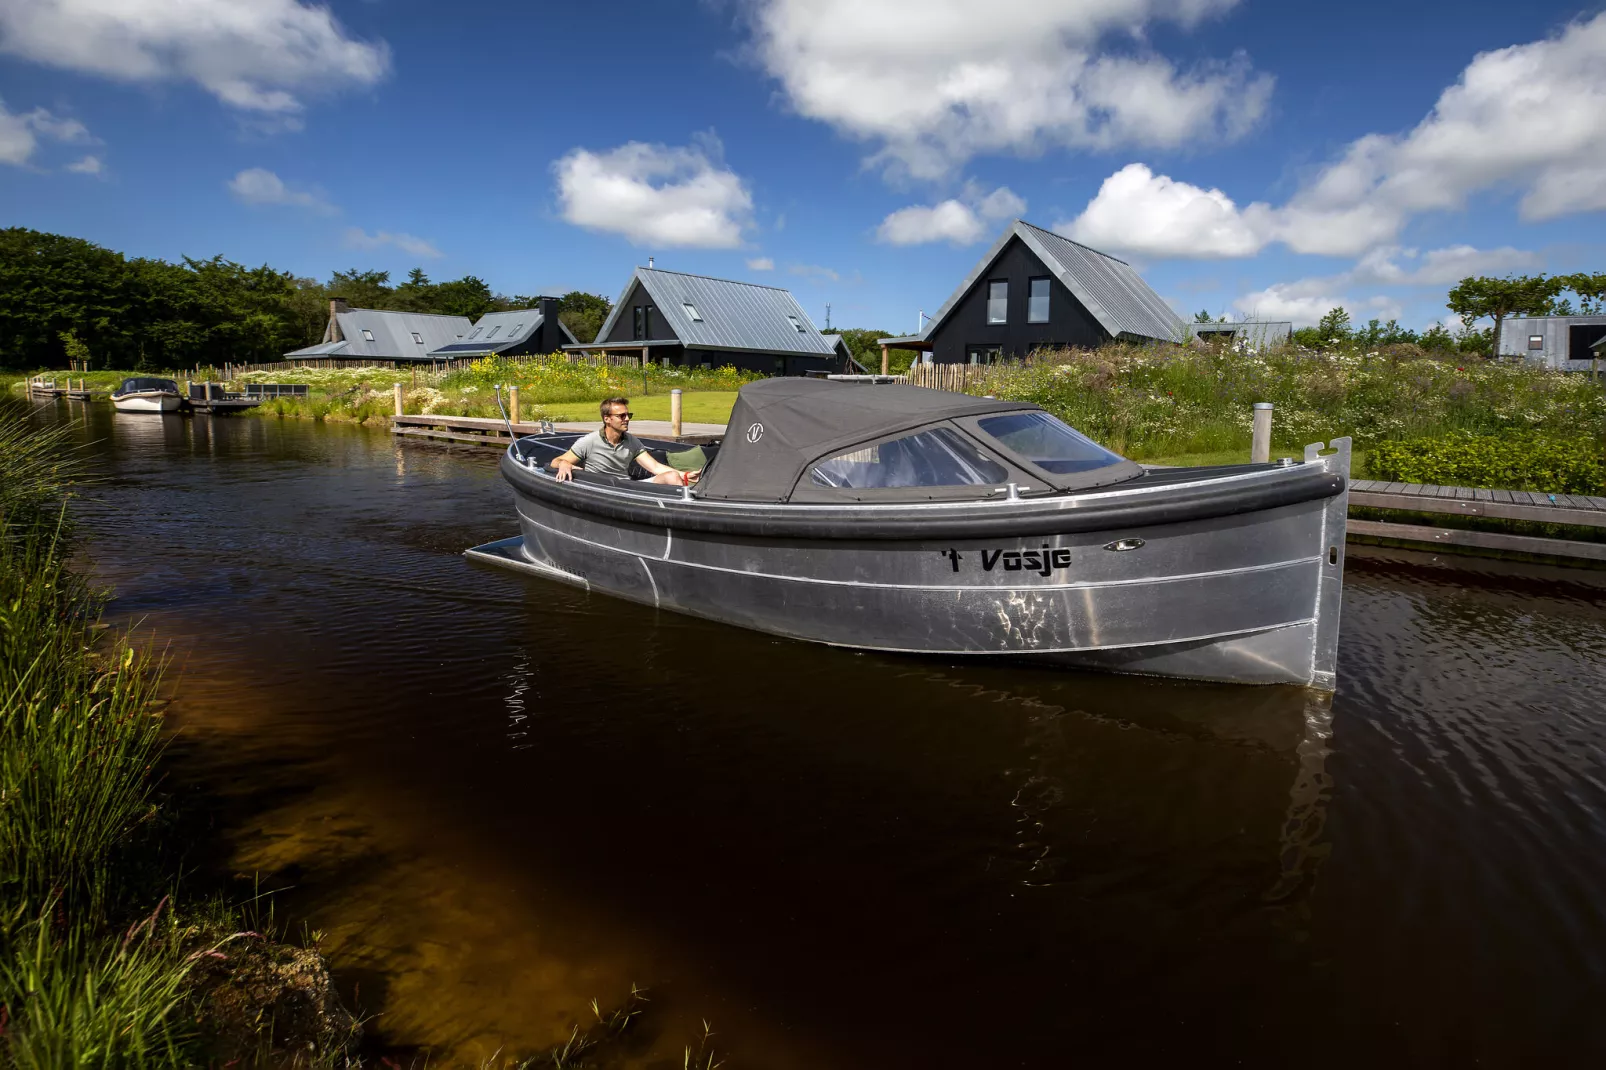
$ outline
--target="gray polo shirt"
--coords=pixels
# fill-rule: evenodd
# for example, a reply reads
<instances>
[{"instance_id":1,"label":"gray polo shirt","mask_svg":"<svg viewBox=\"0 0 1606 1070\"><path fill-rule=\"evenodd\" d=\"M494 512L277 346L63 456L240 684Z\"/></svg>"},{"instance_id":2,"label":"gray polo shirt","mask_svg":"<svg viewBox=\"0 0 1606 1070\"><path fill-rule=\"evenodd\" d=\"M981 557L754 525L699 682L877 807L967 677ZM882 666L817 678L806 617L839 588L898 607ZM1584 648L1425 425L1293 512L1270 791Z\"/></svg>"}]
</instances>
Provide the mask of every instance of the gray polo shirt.
<instances>
[{"instance_id":1,"label":"gray polo shirt","mask_svg":"<svg viewBox=\"0 0 1606 1070\"><path fill-rule=\"evenodd\" d=\"M590 473L628 478L630 464L636 456L648 449L639 439L626 431L617 446L608 444L601 430L587 434L576 441L570 449L577 457L582 468Z\"/></svg>"}]
</instances>

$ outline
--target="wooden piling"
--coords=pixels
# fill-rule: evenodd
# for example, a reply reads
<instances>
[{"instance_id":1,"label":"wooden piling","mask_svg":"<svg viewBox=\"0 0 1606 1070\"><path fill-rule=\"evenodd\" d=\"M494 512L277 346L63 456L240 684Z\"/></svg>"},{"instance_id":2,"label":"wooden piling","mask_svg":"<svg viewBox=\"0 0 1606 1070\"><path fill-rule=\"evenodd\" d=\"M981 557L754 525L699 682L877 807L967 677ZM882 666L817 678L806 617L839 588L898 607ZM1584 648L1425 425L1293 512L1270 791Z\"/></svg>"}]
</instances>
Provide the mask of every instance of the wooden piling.
<instances>
[{"instance_id":1,"label":"wooden piling","mask_svg":"<svg viewBox=\"0 0 1606 1070\"><path fill-rule=\"evenodd\" d=\"M398 383L393 387L394 401L394 414L399 416L404 414L404 390L402 384Z\"/></svg>"},{"instance_id":2,"label":"wooden piling","mask_svg":"<svg viewBox=\"0 0 1606 1070\"><path fill-rule=\"evenodd\" d=\"M511 423L519 423L521 419L520 410L519 385L509 385L508 390L508 404Z\"/></svg>"},{"instance_id":3,"label":"wooden piling","mask_svg":"<svg viewBox=\"0 0 1606 1070\"><path fill-rule=\"evenodd\" d=\"M682 432L682 390L678 388L672 388L670 396L670 413L671 437L679 439Z\"/></svg>"},{"instance_id":4,"label":"wooden piling","mask_svg":"<svg viewBox=\"0 0 1606 1070\"><path fill-rule=\"evenodd\" d=\"M1253 421L1251 463L1269 463L1270 456L1273 409L1272 403L1261 402L1253 404Z\"/></svg>"},{"instance_id":5,"label":"wooden piling","mask_svg":"<svg viewBox=\"0 0 1606 1070\"><path fill-rule=\"evenodd\" d=\"M881 363L880 374L885 375L889 375L889 347L885 345L881 345Z\"/></svg>"}]
</instances>

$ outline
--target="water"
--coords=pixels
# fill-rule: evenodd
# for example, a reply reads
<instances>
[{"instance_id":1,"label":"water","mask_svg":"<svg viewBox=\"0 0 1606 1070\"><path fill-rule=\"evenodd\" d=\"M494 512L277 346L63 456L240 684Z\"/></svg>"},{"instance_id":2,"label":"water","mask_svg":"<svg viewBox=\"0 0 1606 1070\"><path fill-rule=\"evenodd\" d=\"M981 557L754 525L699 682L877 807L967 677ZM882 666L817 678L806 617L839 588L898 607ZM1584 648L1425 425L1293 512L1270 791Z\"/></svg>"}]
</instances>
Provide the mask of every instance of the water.
<instances>
[{"instance_id":1,"label":"water","mask_svg":"<svg viewBox=\"0 0 1606 1070\"><path fill-rule=\"evenodd\" d=\"M1221 687L867 655L793 643L660 612L467 562L459 551L515 531L493 452L397 443L381 431L261 419L119 417L98 406L79 419L108 479L83 508L92 567L119 592L114 611L170 644L179 672L172 786L211 815L217 852L197 850L205 865L277 888L280 916L319 931L344 995L371 1014L372 1041L395 1055L430 1051L433 1066L541 1049L639 983L653 1000L627 1065L674 1067L707 1018L734 1067L1044 1067L1168 1058L1253 1064L1598 1062L1605 1053L1606 721L1606 580L1599 574L1356 551L1346 581L1339 692L1330 703L1298 689Z\"/></svg>"}]
</instances>

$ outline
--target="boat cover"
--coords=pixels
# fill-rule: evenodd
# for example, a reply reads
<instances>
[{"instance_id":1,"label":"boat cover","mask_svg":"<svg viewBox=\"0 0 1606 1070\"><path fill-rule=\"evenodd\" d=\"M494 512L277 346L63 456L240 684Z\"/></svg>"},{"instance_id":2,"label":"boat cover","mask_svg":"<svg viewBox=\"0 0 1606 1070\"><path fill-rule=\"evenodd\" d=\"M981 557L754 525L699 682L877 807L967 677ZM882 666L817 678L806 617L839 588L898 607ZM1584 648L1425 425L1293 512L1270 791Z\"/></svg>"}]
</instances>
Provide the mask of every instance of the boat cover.
<instances>
[{"instance_id":1,"label":"boat cover","mask_svg":"<svg viewBox=\"0 0 1606 1070\"><path fill-rule=\"evenodd\" d=\"M124 380L116 393L123 395L148 392L167 392L178 393L178 386L175 380L170 379L151 377L131 377Z\"/></svg>"},{"instance_id":2,"label":"boat cover","mask_svg":"<svg viewBox=\"0 0 1606 1070\"><path fill-rule=\"evenodd\" d=\"M805 470L813 463L855 445L938 421L1001 412L1040 409L1034 404L978 397L901 384L858 384L815 379L777 377L748 384L740 390L718 458L698 487L697 497L739 501L787 501Z\"/></svg>"}]
</instances>

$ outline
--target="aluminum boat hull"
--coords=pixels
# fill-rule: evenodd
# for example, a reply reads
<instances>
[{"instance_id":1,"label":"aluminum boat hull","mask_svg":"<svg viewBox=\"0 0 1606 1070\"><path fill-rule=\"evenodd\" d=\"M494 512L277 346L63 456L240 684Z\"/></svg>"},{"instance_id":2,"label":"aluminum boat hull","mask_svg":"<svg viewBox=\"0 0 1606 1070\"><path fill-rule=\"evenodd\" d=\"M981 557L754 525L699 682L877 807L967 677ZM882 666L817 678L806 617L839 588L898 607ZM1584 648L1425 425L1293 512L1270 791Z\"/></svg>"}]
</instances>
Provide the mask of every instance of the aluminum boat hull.
<instances>
[{"instance_id":1,"label":"aluminum boat hull","mask_svg":"<svg viewBox=\"0 0 1606 1070\"><path fill-rule=\"evenodd\" d=\"M183 402L181 396L176 393L151 391L126 394L112 394L111 399L115 411L127 413L169 413L179 411Z\"/></svg>"},{"instance_id":2,"label":"aluminum boat hull","mask_svg":"<svg viewBox=\"0 0 1606 1070\"><path fill-rule=\"evenodd\" d=\"M1312 445L1303 464L1192 481L1187 493L1227 495L1244 502L1322 475L1327 489L1284 504L1171 520L1166 500L1180 497L1175 487L1117 486L1083 494L951 506L767 507L775 522L740 533L730 530L737 518L759 514L637 488L556 489L549 476L510 451L502 468L513 487L522 538L497 545L494 553L541 575L637 602L795 639L862 649L957 657L1003 657L1111 671L1247 684L1294 684L1329 690L1335 685L1350 442L1341 438L1326 456ZM1089 529L1101 509L1134 521Z\"/></svg>"}]
</instances>

